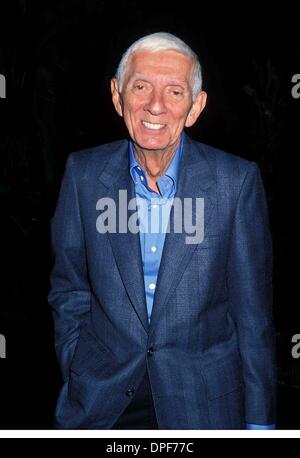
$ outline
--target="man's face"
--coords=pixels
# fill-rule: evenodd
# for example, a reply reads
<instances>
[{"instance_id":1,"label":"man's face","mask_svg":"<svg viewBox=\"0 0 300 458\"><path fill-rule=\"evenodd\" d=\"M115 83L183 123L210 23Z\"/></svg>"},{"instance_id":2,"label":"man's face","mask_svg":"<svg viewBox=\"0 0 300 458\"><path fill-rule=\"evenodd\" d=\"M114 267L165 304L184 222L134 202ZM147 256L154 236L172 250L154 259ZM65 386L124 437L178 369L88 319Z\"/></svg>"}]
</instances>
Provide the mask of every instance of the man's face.
<instances>
[{"instance_id":1,"label":"man's face","mask_svg":"<svg viewBox=\"0 0 300 458\"><path fill-rule=\"evenodd\" d=\"M174 50L156 52L144 51L138 51L131 56L124 79L122 94L119 94L117 81L112 79L112 92L114 105L119 115L123 117L132 140L142 149L163 151L172 148L177 148L182 130L194 124L206 104L206 94L202 91L193 103L192 96L192 88L194 64L192 59Z\"/></svg>"}]
</instances>

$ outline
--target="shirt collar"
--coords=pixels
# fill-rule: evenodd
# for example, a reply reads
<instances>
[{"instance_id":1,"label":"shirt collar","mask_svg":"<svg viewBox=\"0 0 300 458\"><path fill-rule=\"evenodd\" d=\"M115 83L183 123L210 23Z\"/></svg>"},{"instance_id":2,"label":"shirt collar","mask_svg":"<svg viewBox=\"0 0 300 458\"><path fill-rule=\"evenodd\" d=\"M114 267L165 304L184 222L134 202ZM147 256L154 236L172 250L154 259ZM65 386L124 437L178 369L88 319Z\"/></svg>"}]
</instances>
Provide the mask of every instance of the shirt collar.
<instances>
[{"instance_id":1,"label":"shirt collar","mask_svg":"<svg viewBox=\"0 0 300 458\"><path fill-rule=\"evenodd\" d=\"M170 177L174 183L175 187L177 183L179 174L179 167L180 159L182 155L183 146L184 142L184 132L182 132L179 146L176 151L168 168L165 173L158 181L158 183L165 176ZM129 158L130 174L134 182L135 181L134 174L134 170L137 169L144 172L137 160L134 154L133 144L130 140L129 147Z\"/></svg>"}]
</instances>

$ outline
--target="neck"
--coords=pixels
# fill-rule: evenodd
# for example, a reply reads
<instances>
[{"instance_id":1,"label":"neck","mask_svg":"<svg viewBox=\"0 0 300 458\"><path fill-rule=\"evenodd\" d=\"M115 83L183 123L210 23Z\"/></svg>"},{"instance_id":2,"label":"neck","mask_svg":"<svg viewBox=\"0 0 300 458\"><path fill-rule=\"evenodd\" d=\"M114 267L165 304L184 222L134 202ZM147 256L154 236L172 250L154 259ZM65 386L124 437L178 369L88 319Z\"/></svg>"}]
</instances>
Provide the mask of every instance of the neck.
<instances>
[{"instance_id":1,"label":"neck","mask_svg":"<svg viewBox=\"0 0 300 458\"><path fill-rule=\"evenodd\" d=\"M134 145L134 150L135 156L138 161L142 167L146 172L147 178L155 182L163 175L168 168L174 156L179 144L179 143L174 145L166 149L162 150L146 150L142 148L141 149L138 145Z\"/></svg>"}]
</instances>

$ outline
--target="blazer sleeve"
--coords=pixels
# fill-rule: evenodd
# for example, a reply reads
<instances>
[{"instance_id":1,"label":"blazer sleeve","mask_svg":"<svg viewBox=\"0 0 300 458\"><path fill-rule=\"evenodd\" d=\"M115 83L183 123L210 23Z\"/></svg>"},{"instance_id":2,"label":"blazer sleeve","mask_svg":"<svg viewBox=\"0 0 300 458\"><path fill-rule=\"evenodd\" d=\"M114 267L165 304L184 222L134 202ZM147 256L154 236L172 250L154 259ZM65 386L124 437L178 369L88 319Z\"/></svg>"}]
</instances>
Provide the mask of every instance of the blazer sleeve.
<instances>
[{"instance_id":1,"label":"blazer sleeve","mask_svg":"<svg viewBox=\"0 0 300 458\"><path fill-rule=\"evenodd\" d=\"M55 348L64 381L68 378L70 364L79 335L81 326L89 316L91 293L87 275L87 268L84 235L80 212L77 192L73 169L73 154L68 158L55 212L51 222L51 242L54 264L50 279L51 288L48 297L48 301L52 309L54 322L55 340Z\"/></svg>"},{"instance_id":2,"label":"blazer sleeve","mask_svg":"<svg viewBox=\"0 0 300 458\"><path fill-rule=\"evenodd\" d=\"M230 301L230 313L235 322L238 336L239 348L242 361L242 367L245 389L245 421L251 424L266 425L275 423L276 374L275 337L272 312L272 243L269 229L268 212L263 184L258 166L251 161L239 193L232 233L229 261L228 282Z\"/></svg>"}]
</instances>

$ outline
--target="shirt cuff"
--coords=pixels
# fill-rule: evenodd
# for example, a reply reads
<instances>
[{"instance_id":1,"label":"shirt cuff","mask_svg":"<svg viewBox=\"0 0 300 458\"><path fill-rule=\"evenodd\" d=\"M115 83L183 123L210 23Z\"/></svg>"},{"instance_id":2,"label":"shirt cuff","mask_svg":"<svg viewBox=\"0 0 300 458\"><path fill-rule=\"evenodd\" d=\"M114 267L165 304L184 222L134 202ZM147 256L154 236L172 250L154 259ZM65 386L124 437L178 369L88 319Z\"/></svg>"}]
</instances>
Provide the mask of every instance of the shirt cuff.
<instances>
[{"instance_id":1,"label":"shirt cuff","mask_svg":"<svg viewBox=\"0 0 300 458\"><path fill-rule=\"evenodd\" d=\"M276 425L275 424L265 425L250 424L246 423L246 429L249 430L274 430L276 429Z\"/></svg>"}]
</instances>

